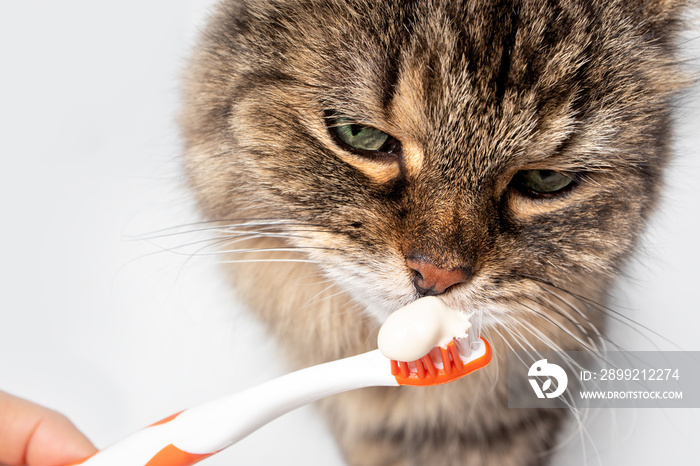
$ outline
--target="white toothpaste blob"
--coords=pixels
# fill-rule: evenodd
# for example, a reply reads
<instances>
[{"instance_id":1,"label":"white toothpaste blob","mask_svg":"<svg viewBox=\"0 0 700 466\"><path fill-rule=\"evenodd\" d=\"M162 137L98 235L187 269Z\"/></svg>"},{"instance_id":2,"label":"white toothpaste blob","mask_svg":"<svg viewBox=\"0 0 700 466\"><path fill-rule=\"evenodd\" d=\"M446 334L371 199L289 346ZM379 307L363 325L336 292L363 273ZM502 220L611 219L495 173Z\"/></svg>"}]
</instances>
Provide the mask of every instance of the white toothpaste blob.
<instances>
[{"instance_id":1,"label":"white toothpaste blob","mask_svg":"<svg viewBox=\"0 0 700 466\"><path fill-rule=\"evenodd\" d=\"M381 353L387 358L399 361L414 361L428 354L431 349L437 346L446 346L454 337L464 337L471 326L468 316L447 306L443 301L436 297L431 296L419 299L393 312L386 320L380 329L378 336L378 346Z\"/></svg>"}]
</instances>

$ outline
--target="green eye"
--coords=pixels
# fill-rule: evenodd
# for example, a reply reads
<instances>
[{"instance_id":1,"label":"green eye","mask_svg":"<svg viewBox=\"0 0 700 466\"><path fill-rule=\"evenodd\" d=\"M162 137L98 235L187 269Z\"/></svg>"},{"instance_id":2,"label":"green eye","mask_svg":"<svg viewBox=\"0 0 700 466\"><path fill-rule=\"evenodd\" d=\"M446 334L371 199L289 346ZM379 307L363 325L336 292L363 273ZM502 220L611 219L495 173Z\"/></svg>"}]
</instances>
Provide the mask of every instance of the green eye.
<instances>
[{"instance_id":1,"label":"green eye","mask_svg":"<svg viewBox=\"0 0 700 466\"><path fill-rule=\"evenodd\" d=\"M335 117L330 120L330 131L336 136L339 141L353 149L360 151L377 152L383 152L390 153L394 152L398 144L396 140L386 133L372 127L355 123L353 120L345 117Z\"/></svg>"},{"instance_id":2,"label":"green eye","mask_svg":"<svg viewBox=\"0 0 700 466\"><path fill-rule=\"evenodd\" d=\"M573 179L569 176L565 174L551 170L525 170L517 173L513 181L514 187L524 193L536 196L547 195L553 195L561 192L574 183Z\"/></svg>"}]
</instances>

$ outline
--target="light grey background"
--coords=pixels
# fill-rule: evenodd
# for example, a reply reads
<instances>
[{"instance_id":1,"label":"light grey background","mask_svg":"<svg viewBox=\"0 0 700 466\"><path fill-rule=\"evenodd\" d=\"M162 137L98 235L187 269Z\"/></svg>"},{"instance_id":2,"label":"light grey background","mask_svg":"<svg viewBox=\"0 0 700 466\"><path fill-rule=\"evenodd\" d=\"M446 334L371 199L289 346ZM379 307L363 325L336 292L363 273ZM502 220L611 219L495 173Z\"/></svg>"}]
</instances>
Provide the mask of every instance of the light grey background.
<instances>
[{"instance_id":1,"label":"light grey background","mask_svg":"<svg viewBox=\"0 0 700 466\"><path fill-rule=\"evenodd\" d=\"M255 321L241 313L217 270L215 256L191 255L198 247L185 245L201 238L191 223L198 220L179 174L179 144L175 122L180 74L210 0L24 1L0 0L0 280L0 388L65 412L100 448L168 414L283 373L274 344ZM614 301L617 310L640 325L612 325L611 334L627 349L653 349L648 337L663 349L699 350L700 308L697 304L700 212L697 185L700 169L700 99L696 89L679 103L677 157L670 170L666 200ZM563 448L558 464L651 464L656 461L685 464L696 455L700 424L697 410L606 410L594 414ZM343 464L336 448L314 408L307 407L279 419L202 465ZM685 46L695 61L688 65L698 72L699 27ZM655 337L646 327L668 339Z\"/></svg>"}]
</instances>

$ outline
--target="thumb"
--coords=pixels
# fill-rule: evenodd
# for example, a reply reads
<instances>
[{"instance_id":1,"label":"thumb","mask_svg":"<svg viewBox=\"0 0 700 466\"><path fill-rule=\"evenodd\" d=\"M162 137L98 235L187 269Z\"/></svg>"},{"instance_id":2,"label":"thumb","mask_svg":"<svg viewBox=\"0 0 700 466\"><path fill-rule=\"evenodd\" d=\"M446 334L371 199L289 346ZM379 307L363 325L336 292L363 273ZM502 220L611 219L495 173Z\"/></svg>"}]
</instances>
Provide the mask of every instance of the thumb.
<instances>
[{"instance_id":1,"label":"thumb","mask_svg":"<svg viewBox=\"0 0 700 466\"><path fill-rule=\"evenodd\" d=\"M76 462L94 453L96 449L91 443L64 415L1 391L0 392L0 462L13 466L25 465L32 466L60 466Z\"/></svg>"}]
</instances>

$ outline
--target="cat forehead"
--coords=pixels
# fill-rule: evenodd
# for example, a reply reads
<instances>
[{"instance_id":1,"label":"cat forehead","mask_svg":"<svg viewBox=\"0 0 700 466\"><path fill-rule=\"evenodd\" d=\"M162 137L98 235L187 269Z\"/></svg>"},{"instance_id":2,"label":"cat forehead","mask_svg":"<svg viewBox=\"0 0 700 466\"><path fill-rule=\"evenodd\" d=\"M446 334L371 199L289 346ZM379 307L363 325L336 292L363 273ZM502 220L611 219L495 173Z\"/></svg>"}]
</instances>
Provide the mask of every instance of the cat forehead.
<instances>
[{"instance_id":1,"label":"cat forehead","mask_svg":"<svg viewBox=\"0 0 700 466\"><path fill-rule=\"evenodd\" d=\"M321 115L328 110L337 111L425 150L424 160L430 161L431 152L445 163L452 163L447 155L480 164L514 156L544 158L576 132L594 158L613 140L618 150L627 143L629 152L640 144L632 131L626 140L615 127L663 109L663 100L673 92L673 56L664 46L667 31L674 26L663 12L682 3L673 0L585 1L562 0L549 2L468 0L464 1L325 0L300 2L267 0L248 3L228 1L221 4L216 21L205 36L206 50L199 60L206 82L199 87L211 86L206 95L223 108L245 98L269 101L269 107L293 113L297 110ZM579 168L602 162L582 160ZM586 158L585 149L576 156ZM590 127L587 135L580 126Z\"/></svg>"},{"instance_id":2,"label":"cat forehead","mask_svg":"<svg viewBox=\"0 0 700 466\"><path fill-rule=\"evenodd\" d=\"M457 156L478 163L475 171L484 173L487 161L495 165L537 143L537 156L550 152L567 138L575 122L580 88L580 69L588 62L584 55L590 42L590 12L580 11L565 12L560 8L517 7L511 4L468 2L456 8L454 2L440 6L418 1L398 12L383 12L390 17L374 21L382 25L397 21L401 27L376 28L370 34L374 39L346 43L348 55L356 54L349 73L343 73L336 108L349 107L366 122L376 125L400 139L428 151L424 158L429 162L431 153L438 154L438 159L452 164ZM549 129L544 141L532 141L544 128Z\"/></svg>"},{"instance_id":3,"label":"cat forehead","mask_svg":"<svg viewBox=\"0 0 700 466\"><path fill-rule=\"evenodd\" d=\"M343 23L345 41L336 54L343 68L333 71L339 85L330 92L337 92L337 107L347 106L370 124L375 123L400 139L415 138L416 144L441 154L479 151L492 159L529 151L534 163L562 146L575 130L596 151L605 150L619 122L633 118L626 114L651 112L647 102L660 101L673 85L664 69L669 61L664 56L664 8L672 9L679 2L581 2L566 0L555 2L477 2L400 2L387 9L388 2L378 2L361 21ZM591 126L587 134L581 131L581 121ZM584 166L600 162L583 160L580 164Z\"/></svg>"}]
</instances>

